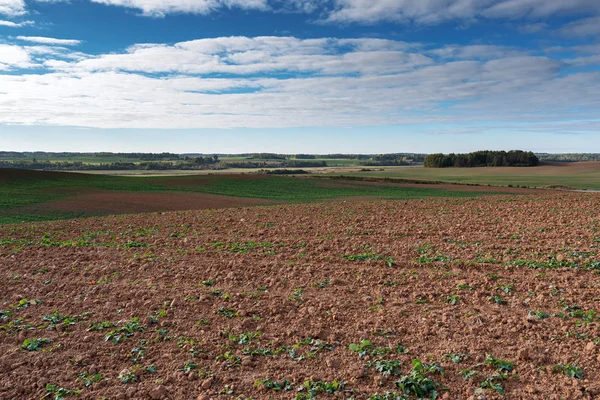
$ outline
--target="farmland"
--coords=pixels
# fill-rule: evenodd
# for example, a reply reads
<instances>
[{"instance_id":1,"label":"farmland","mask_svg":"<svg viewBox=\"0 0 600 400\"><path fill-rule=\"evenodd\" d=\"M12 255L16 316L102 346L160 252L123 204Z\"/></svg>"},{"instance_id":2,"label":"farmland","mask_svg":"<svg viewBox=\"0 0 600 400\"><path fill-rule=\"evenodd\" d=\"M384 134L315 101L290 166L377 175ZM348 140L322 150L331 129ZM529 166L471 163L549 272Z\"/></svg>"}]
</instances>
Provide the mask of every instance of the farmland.
<instances>
[{"instance_id":1,"label":"farmland","mask_svg":"<svg viewBox=\"0 0 600 400\"><path fill-rule=\"evenodd\" d=\"M469 168L448 168L388 167L363 171L358 170L337 172L330 173L332 175L339 175L361 177L412 179L431 181L439 181L453 183L503 186L552 187L560 186L572 188L600 190L600 162L581 162L577 163L548 163L535 167L491 167Z\"/></svg>"},{"instance_id":2,"label":"farmland","mask_svg":"<svg viewBox=\"0 0 600 400\"><path fill-rule=\"evenodd\" d=\"M571 398L592 399L600 397L598 274L600 243L599 197L595 194L547 192L533 194L501 194L479 197L437 197L343 202L339 201L102 217L0 227L0 381L1 398L180 399L325 399L329 398L380 399L492 399ZM212 190L220 193L232 189L221 181ZM114 190L120 179L103 185ZM172 187L172 181L152 184Z\"/></svg>"},{"instance_id":3,"label":"farmland","mask_svg":"<svg viewBox=\"0 0 600 400\"><path fill-rule=\"evenodd\" d=\"M14 170L0 170L0 224L52 220L111 214L230 207L273 204L287 202L310 202L346 198L369 197L375 199L403 199L437 197L471 197L486 193L490 190L452 187L376 184L356 182L327 182L310 179L259 175L228 175L160 177L122 177L52 172Z\"/></svg>"}]
</instances>

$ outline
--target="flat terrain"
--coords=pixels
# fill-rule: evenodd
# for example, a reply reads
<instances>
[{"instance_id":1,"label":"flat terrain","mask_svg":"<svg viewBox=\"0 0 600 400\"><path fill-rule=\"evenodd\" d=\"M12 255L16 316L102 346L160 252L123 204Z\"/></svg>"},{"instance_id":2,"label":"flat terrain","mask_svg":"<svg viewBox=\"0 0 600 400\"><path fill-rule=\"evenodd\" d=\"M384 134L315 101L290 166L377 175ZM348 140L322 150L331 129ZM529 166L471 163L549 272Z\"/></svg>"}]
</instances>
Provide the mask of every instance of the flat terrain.
<instances>
[{"instance_id":1,"label":"flat terrain","mask_svg":"<svg viewBox=\"0 0 600 400\"><path fill-rule=\"evenodd\" d=\"M363 167L351 165L322 168L302 168L310 173L337 176L366 177L448 182L449 183L503 186L521 186L535 188L562 187L568 188L600 190L600 162L579 162L577 163L546 163L538 167L493 167L471 168L452 168L436 169L417 166L381 167ZM231 169L219 171L90 171L88 173L120 176L150 176L183 175L236 174L255 172L259 170L245 169Z\"/></svg>"},{"instance_id":2,"label":"flat terrain","mask_svg":"<svg viewBox=\"0 0 600 400\"><path fill-rule=\"evenodd\" d=\"M310 202L344 198L405 199L435 197L471 197L489 192L493 189L452 186L410 185L382 183L328 181L284 176L267 176L255 174L188 176L120 177L70 173L17 170L0 170L0 224L54 220L100 215L158 211L237 207L294 202Z\"/></svg>"},{"instance_id":3,"label":"flat terrain","mask_svg":"<svg viewBox=\"0 0 600 400\"><path fill-rule=\"evenodd\" d=\"M384 171L379 171L379 168L366 168L372 171L363 171L351 170L330 172L334 175L387 178L416 179L431 181L440 181L454 183L505 186L520 186L540 188L558 186L582 189L589 189L600 190L600 162L580 162L576 163L547 163L537 167L491 167L469 168L435 168L413 167L382 167Z\"/></svg>"},{"instance_id":4,"label":"flat terrain","mask_svg":"<svg viewBox=\"0 0 600 400\"><path fill-rule=\"evenodd\" d=\"M389 399L439 398L446 399L500 399L503 392L507 399L596 399L600 397L600 348L598 291L600 264L600 198L597 194L547 193L532 195L318 203L261 207L116 216L0 227L0 398L29 399L58 394L66 398L113 399L307 399L320 398Z\"/></svg>"}]
</instances>

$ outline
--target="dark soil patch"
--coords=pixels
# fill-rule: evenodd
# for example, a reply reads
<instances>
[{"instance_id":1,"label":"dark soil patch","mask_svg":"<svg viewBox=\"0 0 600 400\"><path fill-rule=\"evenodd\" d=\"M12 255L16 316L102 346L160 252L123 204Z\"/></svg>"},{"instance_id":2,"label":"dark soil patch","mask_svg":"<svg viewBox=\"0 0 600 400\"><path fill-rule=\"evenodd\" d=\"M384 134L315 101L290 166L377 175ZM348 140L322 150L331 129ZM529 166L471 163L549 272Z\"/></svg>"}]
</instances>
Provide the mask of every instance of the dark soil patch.
<instances>
[{"instance_id":1,"label":"dark soil patch","mask_svg":"<svg viewBox=\"0 0 600 400\"><path fill-rule=\"evenodd\" d=\"M134 193L111 191L106 191L72 196L59 200L45 203L18 210L24 213L29 211L48 212L82 212L88 214L120 214L141 213L166 211L213 209L275 204L271 201L259 199L251 199L207 194L185 193Z\"/></svg>"}]
</instances>

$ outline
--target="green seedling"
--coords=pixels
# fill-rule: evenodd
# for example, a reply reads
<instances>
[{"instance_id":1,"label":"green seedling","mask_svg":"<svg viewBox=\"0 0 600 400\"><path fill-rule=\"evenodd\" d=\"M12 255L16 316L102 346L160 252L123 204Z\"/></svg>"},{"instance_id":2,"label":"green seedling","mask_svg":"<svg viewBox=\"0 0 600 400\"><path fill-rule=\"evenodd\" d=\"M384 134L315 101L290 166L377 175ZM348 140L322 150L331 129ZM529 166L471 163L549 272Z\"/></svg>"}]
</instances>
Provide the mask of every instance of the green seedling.
<instances>
[{"instance_id":1,"label":"green seedling","mask_svg":"<svg viewBox=\"0 0 600 400\"><path fill-rule=\"evenodd\" d=\"M139 318L135 317L130 321L126 321L124 325L112 331L108 332L105 336L104 341L110 341L115 344L118 344L133 336L136 331L143 331L145 327L139 323Z\"/></svg>"},{"instance_id":2,"label":"green seedling","mask_svg":"<svg viewBox=\"0 0 600 400\"><path fill-rule=\"evenodd\" d=\"M456 295L451 295L453 296L448 295L446 298L446 302L452 305L454 305L458 304L461 300L460 296Z\"/></svg>"},{"instance_id":3,"label":"green seedling","mask_svg":"<svg viewBox=\"0 0 600 400\"><path fill-rule=\"evenodd\" d=\"M40 351L42 347L46 344L50 344L52 342L50 339L44 338L37 338L33 339L25 339L21 347L23 349L29 351Z\"/></svg>"},{"instance_id":4,"label":"green seedling","mask_svg":"<svg viewBox=\"0 0 600 400\"><path fill-rule=\"evenodd\" d=\"M223 306L216 313L224 316L229 319L233 318L238 316L238 315L237 311L233 308L227 308Z\"/></svg>"},{"instance_id":5,"label":"green seedling","mask_svg":"<svg viewBox=\"0 0 600 400\"><path fill-rule=\"evenodd\" d=\"M450 354L446 354L442 357L445 359L449 359L453 362L456 363L460 363L465 360L471 357L470 356L469 354L461 353L448 353Z\"/></svg>"},{"instance_id":6,"label":"green seedling","mask_svg":"<svg viewBox=\"0 0 600 400\"><path fill-rule=\"evenodd\" d=\"M198 364L195 363L191 361L187 361L184 365L180 370L184 372L188 373L198 368Z\"/></svg>"},{"instance_id":7,"label":"green seedling","mask_svg":"<svg viewBox=\"0 0 600 400\"><path fill-rule=\"evenodd\" d=\"M91 386L95 383L102 381L104 378L101 374L96 374L90 375L87 371L79 374L77 380L83 382L86 387L90 387Z\"/></svg>"},{"instance_id":8,"label":"green seedling","mask_svg":"<svg viewBox=\"0 0 600 400\"><path fill-rule=\"evenodd\" d=\"M542 320L550 317L550 315L544 312L537 310L539 311L536 311L530 310L528 314L531 316L536 316L534 317L538 320Z\"/></svg>"},{"instance_id":9,"label":"green seedling","mask_svg":"<svg viewBox=\"0 0 600 400\"><path fill-rule=\"evenodd\" d=\"M403 376L395 383L397 388L400 389L403 394L416 397L420 399L430 399L434 400L438 398L440 389L442 388L442 385L428 377L428 375L436 373L443 374L443 370L436 364L429 364L423 363L419 360L413 360L413 370L407 375Z\"/></svg>"},{"instance_id":10,"label":"green seedling","mask_svg":"<svg viewBox=\"0 0 600 400\"><path fill-rule=\"evenodd\" d=\"M489 296L488 299L491 302L501 305L505 305L506 303L505 299L504 301L500 296L492 295L494 296Z\"/></svg>"},{"instance_id":11,"label":"green seedling","mask_svg":"<svg viewBox=\"0 0 600 400\"><path fill-rule=\"evenodd\" d=\"M254 383L254 387L258 387L262 386L268 389L275 391L289 391L293 390L293 384L284 377L281 383L277 381L266 378L266 379L259 380Z\"/></svg>"},{"instance_id":12,"label":"green seedling","mask_svg":"<svg viewBox=\"0 0 600 400\"><path fill-rule=\"evenodd\" d=\"M583 380L584 376L583 369L582 369L576 365L562 364L558 364L553 367L553 371L556 372L561 372L568 376L568 377Z\"/></svg>"},{"instance_id":13,"label":"green seedling","mask_svg":"<svg viewBox=\"0 0 600 400\"><path fill-rule=\"evenodd\" d=\"M478 389L474 392L477 394L483 393L482 392L487 389L491 390L495 390L499 395L504 396L505 392L503 387L502 382L507 379L507 376L497 372L483 381Z\"/></svg>"},{"instance_id":14,"label":"green seedling","mask_svg":"<svg viewBox=\"0 0 600 400\"><path fill-rule=\"evenodd\" d=\"M127 384L136 382L140 379L137 375L130 371L126 369L124 370L116 377L122 381L122 383Z\"/></svg>"},{"instance_id":15,"label":"green seedling","mask_svg":"<svg viewBox=\"0 0 600 400\"><path fill-rule=\"evenodd\" d=\"M69 396L74 395L80 394L83 390L71 390L55 385L51 384L47 384L45 388L46 394L42 397L45 398L52 397L53 400L62 400Z\"/></svg>"},{"instance_id":16,"label":"green seedling","mask_svg":"<svg viewBox=\"0 0 600 400\"><path fill-rule=\"evenodd\" d=\"M373 368L384 376L397 375L401 375L400 367L402 363L400 361L382 360L377 360L372 362L368 362L367 365L368 368Z\"/></svg>"},{"instance_id":17,"label":"green seedling","mask_svg":"<svg viewBox=\"0 0 600 400\"><path fill-rule=\"evenodd\" d=\"M512 371L514 367L514 363L512 362L507 361L495 358L490 354L486 355L485 363L488 365L495 367L500 372L504 371L506 372L510 372Z\"/></svg>"},{"instance_id":18,"label":"green seedling","mask_svg":"<svg viewBox=\"0 0 600 400\"><path fill-rule=\"evenodd\" d=\"M328 394L335 394L343 391L343 387L345 386L345 382L334 381L330 382L309 380L304 382L297 390L299 392L295 399L300 400L316 399L318 395L323 393Z\"/></svg>"}]
</instances>

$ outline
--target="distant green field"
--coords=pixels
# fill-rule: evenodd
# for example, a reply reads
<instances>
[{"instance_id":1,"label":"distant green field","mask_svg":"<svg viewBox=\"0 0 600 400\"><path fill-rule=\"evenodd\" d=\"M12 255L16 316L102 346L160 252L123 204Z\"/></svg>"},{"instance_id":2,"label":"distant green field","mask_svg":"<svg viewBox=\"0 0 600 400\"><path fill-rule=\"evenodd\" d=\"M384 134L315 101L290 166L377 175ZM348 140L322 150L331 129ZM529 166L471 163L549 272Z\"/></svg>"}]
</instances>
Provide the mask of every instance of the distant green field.
<instances>
[{"instance_id":1,"label":"distant green field","mask_svg":"<svg viewBox=\"0 0 600 400\"><path fill-rule=\"evenodd\" d=\"M543 187L562 186L574 188L600 190L600 163L566 163L564 164L554 164L535 167L495 167L473 168L426 168L422 167L398 168L386 167L384 171L377 170L361 172L336 172L331 175L339 175L361 177L394 178L422 180L429 181L440 181L452 183L489 185L496 186L508 186Z\"/></svg>"},{"instance_id":2,"label":"distant green field","mask_svg":"<svg viewBox=\"0 0 600 400\"><path fill-rule=\"evenodd\" d=\"M335 186L335 182L322 182L308 178L272 177L266 177L258 180L243 180L228 178L215 179L198 189L200 192L222 195L294 202L309 202L319 200L349 197L366 197L392 199L404 199L434 197L472 197L482 194L457 190L451 191L439 188L419 188L385 185L380 186L356 182L344 182L344 187Z\"/></svg>"},{"instance_id":3,"label":"distant green field","mask_svg":"<svg viewBox=\"0 0 600 400\"><path fill-rule=\"evenodd\" d=\"M81 162L87 164L107 164L120 162L129 163L137 163L143 161L138 158L130 158L115 156L88 156L82 155L80 156L67 157L45 156L14 158L6 158L0 157L0 160L13 161L32 161L35 159L40 162L50 161L51 162Z\"/></svg>"},{"instance_id":4,"label":"distant green field","mask_svg":"<svg viewBox=\"0 0 600 400\"><path fill-rule=\"evenodd\" d=\"M32 212L32 206L42 204L93 191L110 191L118 193L196 193L203 193L239 197L271 200L279 202L307 202L348 197L370 197L376 199L405 199L435 197L471 197L483 194L458 190L453 191L437 188L414 188L386 185L375 185L356 182L350 182L340 185L336 182L330 183L308 178L269 176L252 179L224 175L199 177L190 176L176 177L122 177L80 174L6 170L0 170L0 224L12 223L24 221L40 221L70 218L90 215L84 210L73 210L69 213L43 212Z\"/></svg>"}]
</instances>

